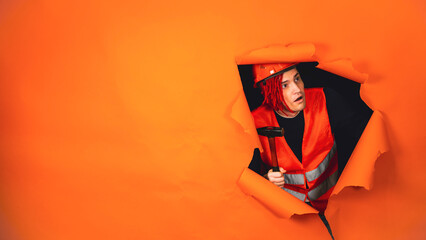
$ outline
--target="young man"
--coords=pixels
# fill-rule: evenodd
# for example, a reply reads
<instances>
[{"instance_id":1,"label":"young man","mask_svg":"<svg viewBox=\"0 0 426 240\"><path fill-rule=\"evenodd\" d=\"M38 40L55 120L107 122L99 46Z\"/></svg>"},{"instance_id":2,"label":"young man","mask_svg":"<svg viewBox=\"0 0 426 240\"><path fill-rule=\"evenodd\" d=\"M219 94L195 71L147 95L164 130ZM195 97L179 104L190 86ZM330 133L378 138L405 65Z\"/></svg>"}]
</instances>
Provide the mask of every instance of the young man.
<instances>
[{"instance_id":1,"label":"young man","mask_svg":"<svg viewBox=\"0 0 426 240\"><path fill-rule=\"evenodd\" d=\"M323 214L329 197L347 160L338 158L337 149L340 142L352 151L356 144L368 120L353 110L340 96L330 89L315 88L305 89L304 84L296 67L296 63L278 63L276 64L259 64L254 66L255 85L261 88L264 99L263 104L252 113L257 128L272 126L284 128L284 137L275 138L279 172L267 171L273 164L271 160L271 154L267 137L259 136L263 149L260 158L255 156L249 167L264 176L270 181L299 199L311 205ZM345 136L345 139L341 138L341 134Z\"/></svg>"}]
</instances>

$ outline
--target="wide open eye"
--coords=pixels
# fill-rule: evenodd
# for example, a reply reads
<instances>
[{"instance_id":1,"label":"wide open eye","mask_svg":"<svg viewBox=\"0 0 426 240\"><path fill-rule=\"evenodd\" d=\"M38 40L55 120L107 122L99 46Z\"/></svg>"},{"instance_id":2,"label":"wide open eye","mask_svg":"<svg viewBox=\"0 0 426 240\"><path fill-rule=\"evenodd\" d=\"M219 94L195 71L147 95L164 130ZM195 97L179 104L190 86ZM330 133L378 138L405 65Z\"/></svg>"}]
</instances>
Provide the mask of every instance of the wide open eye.
<instances>
[{"instance_id":1,"label":"wide open eye","mask_svg":"<svg viewBox=\"0 0 426 240\"><path fill-rule=\"evenodd\" d=\"M282 88L286 88L287 87L287 83L282 83Z\"/></svg>"}]
</instances>

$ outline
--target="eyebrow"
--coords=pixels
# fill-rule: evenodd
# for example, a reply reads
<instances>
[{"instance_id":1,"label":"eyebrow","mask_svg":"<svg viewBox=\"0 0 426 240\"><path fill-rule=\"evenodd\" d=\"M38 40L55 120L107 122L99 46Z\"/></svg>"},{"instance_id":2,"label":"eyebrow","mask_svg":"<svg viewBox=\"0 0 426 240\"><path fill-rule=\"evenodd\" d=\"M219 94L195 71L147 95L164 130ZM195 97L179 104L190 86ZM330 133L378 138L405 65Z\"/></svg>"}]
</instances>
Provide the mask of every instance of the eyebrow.
<instances>
[{"instance_id":1,"label":"eyebrow","mask_svg":"<svg viewBox=\"0 0 426 240\"><path fill-rule=\"evenodd\" d=\"M301 74L297 73L293 76L293 79ZM282 84L287 82L290 80L284 80L280 83Z\"/></svg>"}]
</instances>

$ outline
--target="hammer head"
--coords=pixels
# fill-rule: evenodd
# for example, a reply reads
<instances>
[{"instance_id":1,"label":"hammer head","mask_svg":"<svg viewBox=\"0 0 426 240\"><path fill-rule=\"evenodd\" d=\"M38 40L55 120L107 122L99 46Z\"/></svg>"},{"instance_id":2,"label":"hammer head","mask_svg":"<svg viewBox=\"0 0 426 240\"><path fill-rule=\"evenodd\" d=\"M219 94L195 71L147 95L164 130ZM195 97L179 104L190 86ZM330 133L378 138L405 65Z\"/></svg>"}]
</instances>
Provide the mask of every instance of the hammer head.
<instances>
[{"instance_id":1,"label":"hammer head","mask_svg":"<svg viewBox=\"0 0 426 240\"><path fill-rule=\"evenodd\" d=\"M279 137L284 136L284 129L280 127L276 127L266 126L268 127L257 128L257 130L258 134L263 136L270 137Z\"/></svg>"}]
</instances>

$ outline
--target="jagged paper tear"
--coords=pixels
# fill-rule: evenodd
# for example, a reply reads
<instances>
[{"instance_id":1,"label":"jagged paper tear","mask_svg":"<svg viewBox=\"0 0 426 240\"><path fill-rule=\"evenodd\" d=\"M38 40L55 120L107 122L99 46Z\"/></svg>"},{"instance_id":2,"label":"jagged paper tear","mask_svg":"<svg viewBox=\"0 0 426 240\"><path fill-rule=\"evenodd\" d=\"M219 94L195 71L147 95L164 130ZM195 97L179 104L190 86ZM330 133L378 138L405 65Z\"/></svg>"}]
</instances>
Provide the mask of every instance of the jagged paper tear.
<instances>
[{"instance_id":1,"label":"jagged paper tear","mask_svg":"<svg viewBox=\"0 0 426 240\"><path fill-rule=\"evenodd\" d=\"M359 72L354 69L352 63L349 59L340 59L335 61L323 63L319 63L316 67L335 74L357 82L362 84L363 83L368 79L368 74Z\"/></svg>"},{"instance_id":2,"label":"jagged paper tear","mask_svg":"<svg viewBox=\"0 0 426 240\"><path fill-rule=\"evenodd\" d=\"M310 43L297 43L299 44L281 45L271 45L265 48L257 49L249 52L235 59L238 65L252 64L259 63L268 63L291 62L309 62L316 61L315 55L315 46Z\"/></svg>"},{"instance_id":3,"label":"jagged paper tear","mask_svg":"<svg viewBox=\"0 0 426 240\"><path fill-rule=\"evenodd\" d=\"M243 90L241 89L238 93L235 101L233 102L230 116L234 120L241 126L245 133L249 134L256 149L257 148L262 148L259 138L257 137L257 133L253 119Z\"/></svg>"},{"instance_id":4,"label":"jagged paper tear","mask_svg":"<svg viewBox=\"0 0 426 240\"><path fill-rule=\"evenodd\" d=\"M335 187L331 196L335 195L342 191L346 187L351 186L362 187L368 190L372 189L373 175L375 168L375 163L379 156L389 150L389 145L387 136L383 121L383 117L379 111L374 111L370 119L347 164Z\"/></svg>"},{"instance_id":5,"label":"jagged paper tear","mask_svg":"<svg viewBox=\"0 0 426 240\"><path fill-rule=\"evenodd\" d=\"M375 163L378 157L389 149L388 141L382 117L379 111L374 111L344 170L333 191L332 195L337 195L343 188L355 186L364 188L368 190L371 189ZM318 213L318 211L286 192L282 190L256 173L247 168L243 170L237 184L241 187L242 191L256 199L278 216L284 218L289 218L296 214L300 215L307 214ZM237 64L244 64L269 63L280 62L297 62L312 61L316 60L314 56L315 48L313 44L291 44L286 47L281 45L252 51L247 54L237 58ZM362 84L368 79L368 75L356 71L349 60L345 59L335 61L323 64L319 60L319 68L358 82ZM237 100L232 110L232 118L238 122L243 126L249 126L243 118L253 119L245 114L241 113L236 105L239 101ZM244 127L246 133L257 134L255 130L248 130ZM250 127L255 127L252 123Z\"/></svg>"}]
</instances>

